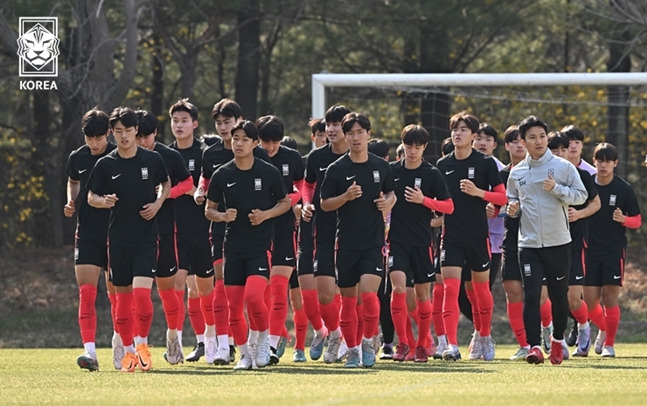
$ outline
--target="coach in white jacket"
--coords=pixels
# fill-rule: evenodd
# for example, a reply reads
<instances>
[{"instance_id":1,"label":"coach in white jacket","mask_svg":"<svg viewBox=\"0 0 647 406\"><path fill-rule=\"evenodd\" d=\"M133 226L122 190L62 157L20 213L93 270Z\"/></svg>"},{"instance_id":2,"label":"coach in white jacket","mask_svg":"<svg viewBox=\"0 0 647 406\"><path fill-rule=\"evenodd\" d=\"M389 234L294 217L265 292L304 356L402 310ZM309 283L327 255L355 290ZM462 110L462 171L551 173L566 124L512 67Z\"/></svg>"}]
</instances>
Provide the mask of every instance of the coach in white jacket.
<instances>
[{"instance_id":1,"label":"coach in white jacket","mask_svg":"<svg viewBox=\"0 0 647 406\"><path fill-rule=\"evenodd\" d=\"M571 257L568 206L583 203L587 197L587 192L575 167L568 161L552 154L548 147L547 124L534 116L528 116L519 125L519 131L528 151L526 158L511 170L507 185L508 205L507 214L512 217L520 216L519 239L519 261L524 287L524 321L528 342L532 347L526 359L528 363L537 364L542 363L544 359L540 346L541 338L539 299L544 277L545 277L551 302L554 329L550 355L551 364L562 364L565 345L563 341L569 311L567 298L568 286L568 275Z\"/></svg>"}]
</instances>

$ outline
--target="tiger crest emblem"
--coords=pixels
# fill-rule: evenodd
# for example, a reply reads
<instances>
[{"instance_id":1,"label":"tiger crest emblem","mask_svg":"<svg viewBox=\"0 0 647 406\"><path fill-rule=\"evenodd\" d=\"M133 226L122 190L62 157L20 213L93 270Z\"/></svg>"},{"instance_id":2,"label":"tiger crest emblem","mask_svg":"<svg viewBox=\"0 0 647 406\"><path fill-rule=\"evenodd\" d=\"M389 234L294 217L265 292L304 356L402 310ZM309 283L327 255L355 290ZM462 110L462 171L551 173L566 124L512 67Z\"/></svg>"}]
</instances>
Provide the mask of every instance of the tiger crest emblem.
<instances>
[{"instance_id":1,"label":"tiger crest emblem","mask_svg":"<svg viewBox=\"0 0 647 406\"><path fill-rule=\"evenodd\" d=\"M17 39L18 45L18 55L27 63L32 66L35 70L39 71L53 61L60 55L59 46L60 40L55 35L40 24L36 24L30 29Z\"/></svg>"}]
</instances>

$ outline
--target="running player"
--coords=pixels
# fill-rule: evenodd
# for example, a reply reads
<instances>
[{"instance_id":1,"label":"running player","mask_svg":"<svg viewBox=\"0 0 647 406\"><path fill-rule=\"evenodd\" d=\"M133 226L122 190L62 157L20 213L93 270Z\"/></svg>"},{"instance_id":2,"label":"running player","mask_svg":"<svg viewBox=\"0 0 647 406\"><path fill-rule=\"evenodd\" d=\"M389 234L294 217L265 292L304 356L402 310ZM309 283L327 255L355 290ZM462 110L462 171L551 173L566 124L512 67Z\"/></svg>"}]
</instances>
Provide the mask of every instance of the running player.
<instances>
[{"instance_id":1,"label":"running player","mask_svg":"<svg viewBox=\"0 0 647 406\"><path fill-rule=\"evenodd\" d=\"M404 361L409 352L409 348L415 345L414 362L427 362L428 358L426 347L427 334L430 330L432 320L430 294L431 283L435 280L435 272L432 262L433 254L430 249L432 238L431 222L434 211L450 214L453 212L453 204L445 183L438 169L424 160L423 155L429 140L429 133L421 126L412 124L403 128L401 138L405 153L404 158L391 164L395 183L395 189L397 200L392 212L388 238L389 246L389 254L388 263L393 290L391 304L391 313L399 339L394 361ZM405 322L408 317L406 298L407 280L413 280L418 314L418 343L408 342Z\"/></svg>"},{"instance_id":2,"label":"running player","mask_svg":"<svg viewBox=\"0 0 647 406\"><path fill-rule=\"evenodd\" d=\"M589 228L589 248L586 260L586 269L584 295L592 322L598 326L599 330L595 345L595 352L603 357L615 357L614 347L618 325L620 320L620 309L618 303L618 297L624 274L625 254L627 245L626 229L639 229L642 224L641 213L635 193L631 185L613 173L618 163L618 152L611 143L599 143L594 150L593 157L597 172L595 179L601 202L601 209L590 217ZM605 306L599 304L601 299Z\"/></svg>"},{"instance_id":3,"label":"running player","mask_svg":"<svg viewBox=\"0 0 647 406\"><path fill-rule=\"evenodd\" d=\"M357 340L358 317L357 312L357 296L361 296L363 307L363 338L361 344L361 362L364 367L372 367L375 362L375 353L372 341L379 319L379 301L377 294L383 272L382 249L384 242L384 214L391 210L396 201L393 177L389 164L384 160L368 152L368 142L370 138L370 121L365 115L352 112L344 116L340 125L351 150L328 167L321 188L321 209L326 212L338 212L337 233L338 247L335 265L338 271L338 283L342 297L340 325L348 347L348 353L345 366L351 368L360 366L360 349Z\"/></svg>"},{"instance_id":4,"label":"running player","mask_svg":"<svg viewBox=\"0 0 647 406\"><path fill-rule=\"evenodd\" d=\"M71 153L68 159L66 170L68 176L67 187L67 203L64 207L64 215L71 218L76 211L77 199L79 206L76 229L74 257L76 278L79 288L79 304L78 319L81 336L85 352L77 358L77 364L83 369L94 371L99 369L95 341L97 319L95 306L98 281L103 268L106 272L106 282L109 283L108 279L107 235L109 212L89 206L87 200L87 184L93 167L98 160L115 149L116 146L108 141L109 127L109 118L106 113L95 108L85 113L81 121L81 126L85 140L85 144ZM117 345L112 349L117 351L114 367L121 368L120 363L123 356L123 346Z\"/></svg>"},{"instance_id":5,"label":"running player","mask_svg":"<svg viewBox=\"0 0 647 406\"><path fill-rule=\"evenodd\" d=\"M525 360L529 363L540 364L544 359L540 346L541 340L539 303L543 280L545 275L549 296L552 303L552 315L554 326L550 355L551 363L557 365L562 363L564 356L562 341L568 315L568 275L571 259L571 240L568 221L568 206L585 203L587 195L586 190L575 167L564 159L554 156L548 148L547 124L533 116L528 116L519 125L520 136L526 145L528 156L511 170L507 184L510 202L507 208L507 214L512 217L520 216L519 233L519 261L522 272L524 292L524 324L528 342L531 348Z\"/></svg>"},{"instance_id":6,"label":"running player","mask_svg":"<svg viewBox=\"0 0 647 406\"><path fill-rule=\"evenodd\" d=\"M478 131L479 123L476 117L466 112L460 112L451 117L449 124L454 151L438 160L437 166L443 175L449 189L456 210L450 215L445 215L444 231L441 254L441 269L444 286L443 319L449 345L442 355L445 360L456 360L462 358L458 348L457 331L459 314L458 297L463 264L467 263L471 270L472 283L476 298L477 317L474 321L475 327L479 329L479 340L475 342L478 352L472 359L482 358L488 361L495 359L494 342L491 336L491 321L493 309L493 300L489 285L490 260L486 208L488 202L501 206L506 204L505 188L501 182L496 163L492 158L488 157L472 148L472 143Z\"/></svg>"},{"instance_id":7,"label":"running player","mask_svg":"<svg viewBox=\"0 0 647 406\"><path fill-rule=\"evenodd\" d=\"M109 122L118 147L97 162L90 177L89 184L88 203L93 207L110 209L110 220L108 232L109 253L112 281L116 291L116 311L118 330L126 351L121 368L122 372L134 372L138 365L144 371L150 370L152 362L146 339L152 322L153 310L150 291L155 273L158 248L158 229L155 217L170 190L170 181L163 160L159 154L138 147L136 143L137 126L138 122L136 113L129 108L118 107L111 113ZM133 346L133 301L137 334L140 342L135 342L137 349ZM155 192L160 184L159 192Z\"/></svg>"},{"instance_id":8,"label":"running player","mask_svg":"<svg viewBox=\"0 0 647 406\"><path fill-rule=\"evenodd\" d=\"M264 300L264 296L270 272L268 257L273 230L273 219L290 210L291 204L279 172L271 165L255 157L253 153L258 144L258 130L251 121L240 121L231 130L234 159L218 168L214 173L209 184L205 215L210 221L226 223L224 250L225 261L223 270L229 308L229 323L236 343L241 353L241 357L234 369L241 370L251 369L253 364L259 367L267 366L270 361L270 354L268 310ZM259 332L257 354L251 354L248 348L247 327L244 315L245 305L251 319ZM226 212L218 210L219 202L226 203Z\"/></svg>"}]
</instances>

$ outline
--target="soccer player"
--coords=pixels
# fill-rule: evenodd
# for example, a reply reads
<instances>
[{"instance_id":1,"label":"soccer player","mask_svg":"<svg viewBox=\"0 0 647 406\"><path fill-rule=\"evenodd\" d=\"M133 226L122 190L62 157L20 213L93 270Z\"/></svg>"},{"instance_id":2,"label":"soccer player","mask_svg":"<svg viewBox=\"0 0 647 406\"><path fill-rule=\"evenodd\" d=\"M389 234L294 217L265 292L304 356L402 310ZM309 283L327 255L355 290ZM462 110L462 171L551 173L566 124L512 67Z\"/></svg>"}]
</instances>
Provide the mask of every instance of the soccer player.
<instances>
[{"instance_id":1,"label":"soccer player","mask_svg":"<svg viewBox=\"0 0 647 406\"><path fill-rule=\"evenodd\" d=\"M513 217L520 216L519 231L519 263L522 273L524 292L524 324L528 342L531 348L525 360L529 363L540 364L544 359L540 346L541 340L539 303L544 275L552 305L552 315L554 326L550 355L551 363L557 365L562 363L564 356L562 341L568 315L568 275L571 259L571 240L568 221L568 206L581 204L586 201L587 192L575 167L564 159L554 156L548 148L547 125L534 116L529 116L519 123L519 133L526 146L528 153L526 158L511 170L507 184L507 194L510 201L507 207L507 215Z\"/></svg>"},{"instance_id":2,"label":"soccer player","mask_svg":"<svg viewBox=\"0 0 647 406\"><path fill-rule=\"evenodd\" d=\"M165 359L172 365L183 363L184 359L182 350L180 318L180 300L175 291L175 282L177 270L175 212L175 206L174 202L177 197L191 191L193 187L190 174L182 158L178 152L156 141L157 129L157 120L152 113L142 110L137 110L138 124L137 142L139 146L158 153L161 155L167 169L171 183L171 189L168 197L163 203L156 216L159 230L159 250L155 275L155 280L161 300L167 324Z\"/></svg>"},{"instance_id":3,"label":"soccer player","mask_svg":"<svg viewBox=\"0 0 647 406\"><path fill-rule=\"evenodd\" d=\"M271 290L270 325L270 344L271 348L270 363L275 364L279 362L277 351L278 345L284 330L288 309L287 301L289 281L296 264L296 221L294 211L290 210L273 220L274 234L272 247L270 279ZM300 201L304 170L302 159L297 151L281 145L284 135L284 123L278 116L264 116L257 119L256 123L262 148L266 150L275 168L280 172L286 189L289 193L292 207Z\"/></svg>"},{"instance_id":4,"label":"soccer player","mask_svg":"<svg viewBox=\"0 0 647 406\"><path fill-rule=\"evenodd\" d=\"M152 362L146 339L152 322L153 310L150 292L156 269L158 246L158 229L155 217L163 202L169 194L170 180L160 154L137 147L136 141L137 127L138 122L136 113L128 107L117 107L111 113L109 122L118 148L99 160L92 171L88 185L88 202L93 208L110 208L110 219L108 233L109 253L112 281L116 291L116 314L118 328L126 353L122 361L122 372L134 372L137 366L144 371L150 370ZM136 328L138 337L137 350L133 345L133 301Z\"/></svg>"},{"instance_id":5,"label":"soccer player","mask_svg":"<svg viewBox=\"0 0 647 406\"><path fill-rule=\"evenodd\" d=\"M590 326L588 320L588 308L582 297L583 292L585 263L588 241L588 217L600 209L600 202L593 178L590 173L583 169L577 168L578 172L587 191L587 200L584 204L568 207L568 214L571 237L571 265L569 273L568 293L569 307L570 311L577 323L577 346L572 355L577 356L588 356L591 341L590 336ZM569 140L563 133L551 132L548 138L548 147L554 155L567 159L569 150Z\"/></svg>"},{"instance_id":6,"label":"soccer player","mask_svg":"<svg viewBox=\"0 0 647 406\"><path fill-rule=\"evenodd\" d=\"M349 150L341 125L341 120L351 111L343 105L334 105L327 110L325 116L327 138L330 143L310 152L307 159L304 189L302 196L303 203L302 218L304 222L313 221L313 233L315 237L315 255L312 267L318 297L320 314L325 326L318 328L312 318L308 316L315 330L315 335L310 346L310 356L311 360L318 360L322 355L326 336L331 335L324 356L324 363L334 363L338 358L342 341L342 333L339 327L340 309L335 299L338 289L336 281L337 273L335 267L336 223L338 218L334 211L330 212L321 210L320 203L320 190L326 170L330 164L344 155ZM304 266L299 272L304 301L307 310L312 287L306 278L302 278L309 270Z\"/></svg>"},{"instance_id":7,"label":"soccer player","mask_svg":"<svg viewBox=\"0 0 647 406\"><path fill-rule=\"evenodd\" d=\"M316 118L311 120L308 124L311 130L310 138L312 143L312 148L316 149L326 144L327 144L328 140L326 134L326 124L324 118Z\"/></svg>"},{"instance_id":8,"label":"soccer player","mask_svg":"<svg viewBox=\"0 0 647 406\"><path fill-rule=\"evenodd\" d=\"M253 364L259 367L267 366L270 361L270 351L268 310L264 300L264 294L270 273L270 267L268 258L273 230L273 219L290 210L291 203L280 173L271 165L255 157L253 153L258 144L258 130L251 121L240 121L231 130L234 159L218 168L214 173L209 183L205 215L210 221L226 223L224 247L224 278L229 308L229 321L235 342L241 353L241 358L233 369L240 370L251 369ZM251 319L259 332L257 354L251 354L248 348L247 325L244 315L245 305ZM226 211L220 211L218 207L221 201L226 204Z\"/></svg>"},{"instance_id":9,"label":"soccer player","mask_svg":"<svg viewBox=\"0 0 647 406\"><path fill-rule=\"evenodd\" d=\"M391 213L391 220L388 238L389 246L389 255L388 262L393 290L390 308L393 320L399 339L399 343L393 359L397 361L404 361L409 352L409 348L415 345L414 362L427 362L426 342L432 321L432 310L430 298L430 287L435 278L435 271L432 262L433 254L430 248L432 241L432 231L431 222L434 211L449 214L453 213L453 204L445 183L438 169L424 160L423 155L429 140L429 134L422 126L410 124L402 129L401 138L405 153L404 158L391 164L395 183L396 203ZM418 314L418 343L408 342L406 329L407 309L407 280L413 280Z\"/></svg>"},{"instance_id":10,"label":"soccer player","mask_svg":"<svg viewBox=\"0 0 647 406\"><path fill-rule=\"evenodd\" d=\"M494 360L494 342L491 336L491 321L493 309L493 300L489 285L490 260L486 208L487 202L502 206L506 204L505 188L501 182L496 163L493 159L472 148L472 143L478 132L479 123L476 117L466 112L460 112L451 117L449 123L454 151L438 160L437 166L443 175L454 204L454 212L450 215L445 215L441 255L441 270L444 287L443 316L445 330L449 344L443 355L444 360L456 360L462 358L458 348L457 331L459 314L458 297L463 265L469 265L476 302L471 304L478 310L474 319L475 327L479 332L479 338L475 341L471 359Z\"/></svg>"},{"instance_id":11,"label":"soccer player","mask_svg":"<svg viewBox=\"0 0 647 406\"><path fill-rule=\"evenodd\" d=\"M109 127L109 118L106 113L95 108L85 113L81 121L81 126L85 140L85 144L71 153L68 159L66 170L68 176L67 187L67 203L64 207L64 215L71 218L76 211L76 202L79 202L74 252L75 274L79 289L79 304L78 319L81 336L85 352L77 358L77 364L83 369L94 371L99 369L99 364L97 359L95 341L97 319L95 306L98 282L102 268L108 272L107 235L109 211L95 208L88 205L87 198L87 184L93 167L98 160L115 149L116 146L108 141ZM116 346L122 350L115 362L120 362L123 355L123 346ZM106 271L106 280L108 283L108 276Z\"/></svg>"},{"instance_id":12,"label":"soccer player","mask_svg":"<svg viewBox=\"0 0 647 406\"><path fill-rule=\"evenodd\" d=\"M321 209L326 212L336 211L338 216L337 229L338 246L335 264L338 272L338 283L342 298L340 325L348 347L348 352L345 367L351 368L360 366L360 349L357 340L358 317L356 308L359 294L363 305L363 338L361 344L361 362L364 367L372 367L375 362L375 352L372 341L379 319L379 301L377 294L383 271L382 248L384 244L384 214L391 210L396 201L392 171L386 161L368 152L368 144L371 128L369 119L363 114L352 112L344 116L341 126L350 150L327 168L321 188Z\"/></svg>"},{"instance_id":13,"label":"soccer player","mask_svg":"<svg viewBox=\"0 0 647 406\"><path fill-rule=\"evenodd\" d=\"M618 305L618 297L624 274L625 255L627 243L626 236L626 229L639 229L642 224L641 213L634 190L630 184L613 173L618 163L618 152L612 144L600 143L594 149L593 158L597 172L595 180L601 203L601 209L590 217L589 228L589 248L586 259L586 270L584 292L584 298L588 306L591 321L598 326L599 330L594 346L595 352L603 357L615 357L614 347L618 325L620 320L620 309ZM601 298L605 306L599 303Z\"/></svg>"}]
</instances>

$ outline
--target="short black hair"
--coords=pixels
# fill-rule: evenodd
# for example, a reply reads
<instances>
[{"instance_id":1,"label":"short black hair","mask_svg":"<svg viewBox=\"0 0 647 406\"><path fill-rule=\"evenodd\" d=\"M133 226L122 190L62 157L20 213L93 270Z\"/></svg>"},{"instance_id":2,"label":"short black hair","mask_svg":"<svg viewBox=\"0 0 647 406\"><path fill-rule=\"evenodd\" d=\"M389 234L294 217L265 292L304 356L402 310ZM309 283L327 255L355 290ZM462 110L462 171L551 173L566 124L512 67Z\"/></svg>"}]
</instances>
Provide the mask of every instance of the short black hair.
<instances>
[{"instance_id":1,"label":"short black hair","mask_svg":"<svg viewBox=\"0 0 647 406\"><path fill-rule=\"evenodd\" d=\"M196 106L189 102L189 98L181 98L169 108L169 116L172 116L176 112L185 112L189 113L192 118L192 121L197 121L199 112Z\"/></svg>"},{"instance_id":2,"label":"short black hair","mask_svg":"<svg viewBox=\"0 0 647 406\"><path fill-rule=\"evenodd\" d=\"M325 120L321 118L317 118L315 119L311 119L308 124L311 130L311 134L315 134L320 131L322 132L325 131Z\"/></svg>"},{"instance_id":3,"label":"short black hair","mask_svg":"<svg viewBox=\"0 0 647 406\"><path fill-rule=\"evenodd\" d=\"M518 125L511 125L505 130L504 135L504 141L506 144L510 143L514 141L519 137L520 137L519 129Z\"/></svg>"},{"instance_id":4,"label":"short black hair","mask_svg":"<svg viewBox=\"0 0 647 406\"><path fill-rule=\"evenodd\" d=\"M326 111L325 116L325 122L327 123L340 122L341 124L343 118L349 113L352 112L346 106L342 105L333 105Z\"/></svg>"},{"instance_id":5,"label":"short black hair","mask_svg":"<svg viewBox=\"0 0 647 406\"><path fill-rule=\"evenodd\" d=\"M562 128L561 132L566 136L568 140L575 140L584 141L584 135L582 131L578 128L572 125L569 125Z\"/></svg>"},{"instance_id":6,"label":"short black hair","mask_svg":"<svg viewBox=\"0 0 647 406\"><path fill-rule=\"evenodd\" d=\"M479 126L477 133L479 133L479 135L482 131L486 136L494 138L494 141L497 142L498 140L498 133L494 127L487 123L481 123Z\"/></svg>"},{"instance_id":7,"label":"short black hair","mask_svg":"<svg viewBox=\"0 0 647 406\"><path fill-rule=\"evenodd\" d=\"M462 111L455 114L450 118L449 123L449 129L451 130L455 129L460 121L463 121L470 129L473 134L477 133L480 125L478 118L466 111Z\"/></svg>"},{"instance_id":8,"label":"short black hair","mask_svg":"<svg viewBox=\"0 0 647 406\"><path fill-rule=\"evenodd\" d=\"M454 146L451 137L447 137L442 141L441 146L442 154L444 155L448 155L453 152L455 147Z\"/></svg>"},{"instance_id":9,"label":"short black hair","mask_svg":"<svg viewBox=\"0 0 647 406\"><path fill-rule=\"evenodd\" d=\"M211 113L213 119L215 120L218 115L222 115L226 117L232 117L236 119L241 118L243 115L242 109L239 104L231 99L224 98L217 102L214 106Z\"/></svg>"},{"instance_id":10,"label":"short black hair","mask_svg":"<svg viewBox=\"0 0 647 406\"><path fill-rule=\"evenodd\" d=\"M135 127L138 125L138 119L137 115L131 108L127 107L120 106L115 108L111 113L109 121L110 126L113 130L117 122L121 122L126 128Z\"/></svg>"},{"instance_id":11,"label":"short black hair","mask_svg":"<svg viewBox=\"0 0 647 406\"><path fill-rule=\"evenodd\" d=\"M95 107L84 114L81 121L81 127L83 132L86 137L98 137L106 135L109 129L109 116L103 111Z\"/></svg>"},{"instance_id":12,"label":"short black hair","mask_svg":"<svg viewBox=\"0 0 647 406\"><path fill-rule=\"evenodd\" d=\"M235 131L240 129L243 130L246 136L247 137L253 140L259 140L259 135L258 130L254 123L248 120L240 120L231 130L231 134L233 135Z\"/></svg>"},{"instance_id":13,"label":"short black hair","mask_svg":"<svg viewBox=\"0 0 647 406\"><path fill-rule=\"evenodd\" d=\"M267 115L256 119L255 126L257 127L260 139L266 142L272 141L279 142L283 139L284 135L284 124L282 120L278 117L273 115Z\"/></svg>"},{"instance_id":14,"label":"short black hair","mask_svg":"<svg viewBox=\"0 0 647 406\"><path fill-rule=\"evenodd\" d=\"M156 131L158 125L156 117L151 113L145 110L137 110L136 113L138 117L138 132L137 136L147 136L151 134Z\"/></svg>"},{"instance_id":15,"label":"short black hair","mask_svg":"<svg viewBox=\"0 0 647 406\"><path fill-rule=\"evenodd\" d=\"M556 149L561 147L564 148L569 148L569 139L561 132L553 131L548 134L548 148L552 150L552 149Z\"/></svg>"},{"instance_id":16,"label":"short black hair","mask_svg":"<svg viewBox=\"0 0 647 406\"><path fill-rule=\"evenodd\" d=\"M597 145L594 150L593 154L593 158L597 161L618 161L619 157L616 147L610 143L602 142Z\"/></svg>"},{"instance_id":17,"label":"short black hair","mask_svg":"<svg viewBox=\"0 0 647 406\"><path fill-rule=\"evenodd\" d=\"M281 141L281 145L285 146L292 149L296 150L298 149L298 145L297 141L293 138L288 136L284 136Z\"/></svg>"},{"instance_id":18,"label":"short black hair","mask_svg":"<svg viewBox=\"0 0 647 406\"><path fill-rule=\"evenodd\" d=\"M349 131L353 127L355 123L359 123L360 126L367 131L371 131L371 125L370 121L366 115L361 113L354 112L350 112L344 116L341 121L342 129L344 134Z\"/></svg>"},{"instance_id":19,"label":"short black hair","mask_svg":"<svg viewBox=\"0 0 647 406\"><path fill-rule=\"evenodd\" d=\"M385 159L388 157L390 149L388 143L383 140L374 138L369 140L368 145L368 151L373 154Z\"/></svg>"},{"instance_id":20,"label":"short black hair","mask_svg":"<svg viewBox=\"0 0 647 406\"><path fill-rule=\"evenodd\" d=\"M531 115L522 120L519 124L519 130L521 138L525 140L526 133L530 128L535 127L542 127L547 134L548 132L548 127L546 123L535 116Z\"/></svg>"},{"instance_id":21,"label":"short black hair","mask_svg":"<svg viewBox=\"0 0 647 406\"><path fill-rule=\"evenodd\" d=\"M429 132L421 125L413 124L409 124L403 128L402 132L400 137L403 144L410 145L424 145L428 143L430 138Z\"/></svg>"}]
</instances>

